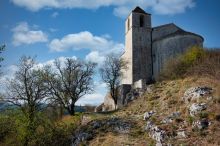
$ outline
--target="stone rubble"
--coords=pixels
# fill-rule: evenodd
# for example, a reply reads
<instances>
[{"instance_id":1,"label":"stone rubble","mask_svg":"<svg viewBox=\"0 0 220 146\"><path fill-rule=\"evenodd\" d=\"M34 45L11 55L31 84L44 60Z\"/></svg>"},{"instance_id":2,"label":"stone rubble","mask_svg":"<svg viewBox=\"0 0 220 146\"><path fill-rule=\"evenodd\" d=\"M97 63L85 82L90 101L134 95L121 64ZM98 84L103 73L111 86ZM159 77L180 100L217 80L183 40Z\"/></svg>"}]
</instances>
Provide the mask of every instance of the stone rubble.
<instances>
[{"instance_id":1,"label":"stone rubble","mask_svg":"<svg viewBox=\"0 0 220 146\"><path fill-rule=\"evenodd\" d=\"M200 112L206 109L207 107L206 103L193 103L190 107L189 111L191 116L194 116Z\"/></svg>"}]
</instances>

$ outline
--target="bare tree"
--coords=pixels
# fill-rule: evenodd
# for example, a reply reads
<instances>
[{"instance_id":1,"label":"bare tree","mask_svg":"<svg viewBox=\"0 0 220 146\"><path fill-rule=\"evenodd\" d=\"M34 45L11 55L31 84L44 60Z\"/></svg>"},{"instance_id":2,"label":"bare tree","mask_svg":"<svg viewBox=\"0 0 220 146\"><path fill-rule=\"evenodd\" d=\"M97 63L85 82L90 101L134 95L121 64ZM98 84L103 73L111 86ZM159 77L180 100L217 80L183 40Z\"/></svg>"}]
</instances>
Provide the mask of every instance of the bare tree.
<instances>
[{"instance_id":1,"label":"bare tree","mask_svg":"<svg viewBox=\"0 0 220 146\"><path fill-rule=\"evenodd\" d=\"M3 46L0 46L0 54L4 51L6 46L5 45L1 45ZM0 58L0 63L4 60L4 59L1 55ZM2 67L1 64L0 65L0 67ZM1 75L1 71L0 73Z\"/></svg>"},{"instance_id":2,"label":"bare tree","mask_svg":"<svg viewBox=\"0 0 220 146\"><path fill-rule=\"evenodd\" d=\"M122 60L118 54L109 54L106 58L103 64L100 68L100 74L102 79L107 85L110 91L110 94L115 103L115 110L116 108L118 96L118 87L120 83L121 78L123 74L122 73L122 69L126 69L127 68L127 64L123 59Z\"/></svg>"},{"instance_id":3,"label":"bare tree","mask_svg":"<svg viewBox=\"0 0 220 146\"><path fill-rule=\"evenodd\" d=\"M60 104L68 111L70 115L74 115L75 113L75 109L74 111L76 101L77 101L82 97L87 94L91 93L93 90L93 83L92 76L94 75L94 71L96 64L92 63L87 63L74 59L70 58L66 58L65 62L62 64L58 59L54 62L55 66L55 69L51 66L49 66L45 67L44 72L44 76L45 80L47 83L51 93L52 97L51 96L52 101L53 101Z\"/></svg>"},{"instance_id":4,"label":"bare tree","mask_svg":"<svg viewBox=\"0 0 220 146\"><path fill-rule=\"evenodd\" d=\"M18 71L16 71L14 78L10 80L7 86L7 94L4 100L10 103L19 107L24 114L28 121L27 129L29 133L30 134L25 137L25 141L24 145L28 145L29 138L32 133L35 130L34 123L36 119L37 112L39 111L42 106L41 105L44 101L44 99L48 96L48 92L43 80L40 75L40 71L38 69L34 69L35 64L36 64L34 59L33 58L24 56L20 59L20 63L18 66Z\"/></svg>"}]
</instances>

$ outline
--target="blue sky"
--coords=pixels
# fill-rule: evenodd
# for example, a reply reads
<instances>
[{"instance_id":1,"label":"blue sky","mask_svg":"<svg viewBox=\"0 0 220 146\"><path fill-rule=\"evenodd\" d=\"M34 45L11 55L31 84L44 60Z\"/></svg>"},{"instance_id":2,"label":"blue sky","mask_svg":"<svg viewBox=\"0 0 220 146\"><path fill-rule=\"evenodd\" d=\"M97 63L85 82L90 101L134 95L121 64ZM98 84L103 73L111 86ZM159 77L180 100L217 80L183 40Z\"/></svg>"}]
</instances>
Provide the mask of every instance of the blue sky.
<instances>
[{"instance_id":1,"label":"blue sky","mask_svg":"<svg viewBox=\"0 0 220 146\"><path fill-rule=\"evenodd\" d=\"M13 0L0 0L0 44L7 44L6 51L2 54L5 59L3 63L3 68L5 72L5 77L11 77L16 69L14 65L18 62L19 58L23 55L37 56L37 61L42 64L45 64L56 58L75 57L96 62L102 64L105 55L110 52L122 52L124 47L124 22L130 11L138 5L142 7L147 12L152 14L152 24L155 26L173 22L183 29L197 33L203 36L205 40L204 47L220 47L220 28L220 1L218 0L158 0L72 0ZM106 91L105 86L100 80L96 75L95 82L96 90L93 95L88 95L77 104L91 103L92 104L98 104L102 102Z\"/></svg>"}]
</instances>

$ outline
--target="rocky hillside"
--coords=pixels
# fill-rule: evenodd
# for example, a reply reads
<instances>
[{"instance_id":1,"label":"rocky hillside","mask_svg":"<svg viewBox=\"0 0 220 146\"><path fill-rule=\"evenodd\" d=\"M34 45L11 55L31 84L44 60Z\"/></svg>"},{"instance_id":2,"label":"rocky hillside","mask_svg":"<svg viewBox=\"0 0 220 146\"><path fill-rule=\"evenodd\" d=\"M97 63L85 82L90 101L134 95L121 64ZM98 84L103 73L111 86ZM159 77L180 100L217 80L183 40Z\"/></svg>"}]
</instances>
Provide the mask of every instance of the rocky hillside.
<instances>
[{"instance_id":1,"label":"rocky hillside","mask_svg":"<svg viewBox=\"0 0 220 146\"><path fill-rule=\"evenodd\" d=\"M197 78L188 78L170 81L165 81L150 85L146 88L146 92L141 96L135 99L122 109L113 112L98 114L86 114L83 116L81 125L75 132L73 136L73 141L72 145L86 145L103 146L114 145L118 146L127 145L159 145L220 145L220 83L219 81L207 78Z\"/></svg>"}]
</instances>

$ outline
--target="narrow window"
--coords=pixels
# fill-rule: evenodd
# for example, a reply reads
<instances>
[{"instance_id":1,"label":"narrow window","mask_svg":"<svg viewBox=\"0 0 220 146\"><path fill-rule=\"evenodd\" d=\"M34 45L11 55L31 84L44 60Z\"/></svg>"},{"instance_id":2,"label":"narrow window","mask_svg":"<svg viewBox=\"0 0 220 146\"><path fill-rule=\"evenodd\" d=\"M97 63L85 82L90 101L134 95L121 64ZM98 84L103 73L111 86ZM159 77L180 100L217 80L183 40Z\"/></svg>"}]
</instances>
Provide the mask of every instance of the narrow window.
<instances>
[{"instance_id":1,"label":"narrow window","mask_svg":"<svg viewBox=\"0 0 220 146\"><path fill-rule=\"evenodd\" d=\"M128 31L130 27L130 19L128 19L127 25Z\"/></svg>"},{"instance_id":2,"label":"narrow window","mask_svg":"<svg viewBox=\"0 0 220 146\"><path fill-rule=\"evenodd\" d=\"M142 14L140 17L140 27L143 27L144 25L144 16Z\"/></svg>"}]
</instances>

